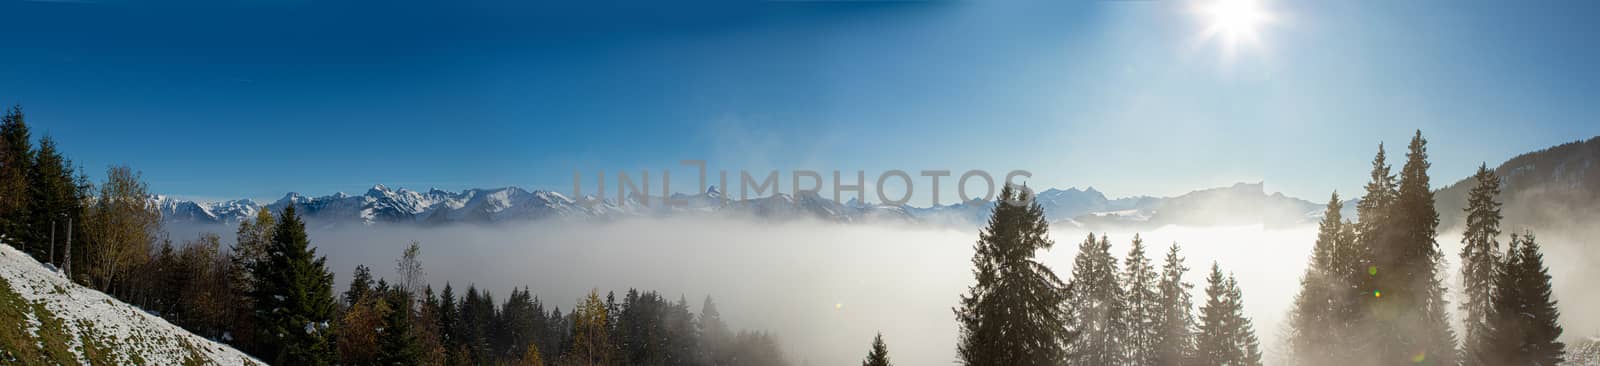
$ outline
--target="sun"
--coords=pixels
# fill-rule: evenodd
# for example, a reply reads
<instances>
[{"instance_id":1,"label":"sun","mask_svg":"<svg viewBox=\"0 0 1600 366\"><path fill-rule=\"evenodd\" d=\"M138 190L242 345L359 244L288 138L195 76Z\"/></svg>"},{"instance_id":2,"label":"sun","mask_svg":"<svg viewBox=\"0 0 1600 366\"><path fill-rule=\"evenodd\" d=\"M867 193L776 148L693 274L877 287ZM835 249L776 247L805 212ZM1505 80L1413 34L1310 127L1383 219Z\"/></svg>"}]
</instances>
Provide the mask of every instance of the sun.
<instances>
[{"instance_id":1,"label":"sun","mask_svg":"<svg viewBox=\"0 0 1600 366\"><path fill-rule=\"evenodd\" d=\"M1264 8L1259 0L1204 0L1194 10L1205 19L1206 27L1200 36L1207 40L1215 40L1220 43L1225 53L1231 55L1242 45L1249 46L1258 46L1260 42L1260 31L1274 20L1272 14Z\"/></svg>"}]
</instances>

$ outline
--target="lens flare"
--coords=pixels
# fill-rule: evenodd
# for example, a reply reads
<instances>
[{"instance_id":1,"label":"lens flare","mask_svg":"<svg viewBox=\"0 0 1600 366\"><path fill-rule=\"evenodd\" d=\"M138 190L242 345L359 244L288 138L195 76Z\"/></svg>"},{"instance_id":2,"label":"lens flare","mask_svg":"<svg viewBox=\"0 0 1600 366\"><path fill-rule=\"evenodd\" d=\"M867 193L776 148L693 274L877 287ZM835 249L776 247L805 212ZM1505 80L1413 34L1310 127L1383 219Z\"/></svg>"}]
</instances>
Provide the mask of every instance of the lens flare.
<instances>
[{"instance_id":1,"label":"lens flare","mask_svg":"<svg viewBox=\"0 0 1600 366\"><path fill-rule=\"evenodd\" d=\"M1377 298L1381 298L1381 291L1374 290L1374 297Z\"/></svg>"},{"instance_id":2,"label":"lens flare","mask_svg":"<svg viewBox=\"0 0 1600 366\"><path fill-rule=\"evenodd\" d=\"M1374 277L1377 273L1377 266L1369 266L1368 271L1369 275Z\"/></svg>"}]
</instances>

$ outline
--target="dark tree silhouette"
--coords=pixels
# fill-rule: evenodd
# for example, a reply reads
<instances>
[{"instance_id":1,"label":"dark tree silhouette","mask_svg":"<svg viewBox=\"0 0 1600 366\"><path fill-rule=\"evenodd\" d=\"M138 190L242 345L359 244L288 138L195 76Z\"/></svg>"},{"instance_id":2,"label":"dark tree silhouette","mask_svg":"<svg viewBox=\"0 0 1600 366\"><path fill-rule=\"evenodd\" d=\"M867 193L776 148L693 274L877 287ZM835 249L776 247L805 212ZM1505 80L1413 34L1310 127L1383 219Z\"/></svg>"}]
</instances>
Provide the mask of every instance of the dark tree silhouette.
<instances>
[{"instance_id":1,"label":"dark tree silhouette","mask_svg":"<svg viewBox=\"0 0 1600 366\"><path fill-rule=\"evenodd\" d=\"M871 350L862 363L862 366L892 366L889 358L886 345L883 339L881 331L874 338Z\"/></svg>"},{"instance_id":2,"label":"dark tree silhouette","mask_svg":"<svg viewBox=\"0 0 1600 366\"><path fill-rule=\"evenodd\" d=\"M1067 356L1066 347L1071 337L1067 330L1069 316L1062 305L1066 291L1063 282L1046 266L1034 259L1036 251L1054 246L1047 236L1048 226L1042 207L1026 194L1020 194L1009 185L1001 189L999 201L995 204L987 227L980 231L972 262L976 282L961 298L961 304L953 310L960 325L958 351L961 363L968 365L1055 365L1064 362Z\"/></svg>"},{"instance_id":3,"label":"dark tree silhouette","mask_svg":"<svg viewBox=\"0 0 1600 366\"><path fill-rule=\"evenodd\" d=\"M1470 191L1466 213L1466 228L1463 235L1460 255L1462 266L1462 282L1465 298L1460 305L1465 330L1463 364L1468 366L1493 365L1490 346L1487 342L1487 336L1492 330L1490 314L1493 308L1493 290L1497 270L1500 265L1498 236L1500 232L1500 204L1496 198L1500 190L1500 180L1485 164L1480 166L1474 178L1478 185Z\"/></svg>"},{"instance_id":4,"label":"dark tree silhouette","mask_svg":"<svg viewBox=\"0 0 1600 366\"><path fill-rule=\"evenodd\" d=\"M331 323L336 304L332 292L333 275L326 270L325 259L316 255L316 250L310 247L303 223L291 205L285 208L269 242L266 260L258 263L252 270L256 283L254 296L256 303L255 313L261 328L258 338L262 343L262 357L281 364L325 365L335 363L335 348Z\"/></svg>"}]
</instances>

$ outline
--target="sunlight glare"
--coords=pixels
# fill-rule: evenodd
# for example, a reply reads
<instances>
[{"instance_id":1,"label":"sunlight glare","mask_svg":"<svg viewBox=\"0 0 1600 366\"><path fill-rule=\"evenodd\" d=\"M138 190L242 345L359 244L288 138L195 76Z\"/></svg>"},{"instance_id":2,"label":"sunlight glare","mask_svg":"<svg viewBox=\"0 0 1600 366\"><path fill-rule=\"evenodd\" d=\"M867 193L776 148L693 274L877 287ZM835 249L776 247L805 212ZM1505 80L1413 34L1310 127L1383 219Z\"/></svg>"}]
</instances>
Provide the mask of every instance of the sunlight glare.
<instances>
[{"instance_id":1,"label":"sunlight glare","mask_svg":"<svg viewBox=\"0 0 1600 366\"><path fill-rule=\"evenodd\" d=\"M1260 31L1263 26L1273 21L1271 13L1264 9L1259 0L1208 0L1197 7L1197 12L1205 18L1207 25L1201 36L1207 40L1214 39L1220 42L1225 55L1232 55L1242 42L1253 46L1259 44Z\"/></svg>"}]
</instances>

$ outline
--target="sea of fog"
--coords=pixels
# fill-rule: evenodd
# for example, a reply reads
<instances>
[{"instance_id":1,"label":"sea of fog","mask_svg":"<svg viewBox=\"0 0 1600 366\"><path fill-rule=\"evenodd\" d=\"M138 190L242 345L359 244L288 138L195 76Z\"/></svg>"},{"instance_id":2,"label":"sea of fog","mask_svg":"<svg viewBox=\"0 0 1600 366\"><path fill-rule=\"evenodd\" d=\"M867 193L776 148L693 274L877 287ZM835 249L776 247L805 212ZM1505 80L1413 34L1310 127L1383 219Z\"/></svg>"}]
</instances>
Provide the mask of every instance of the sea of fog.
<instances>
[{"instance_id":1,"label":"sea of fog","mask_svg":"<svg viewBox=\"0 0 1600 366\"><path fill-rule=\"evenodd\" d=\"M954 362L957 331L952 309L972 280L970 260L977 231L915 226L858 225L815 222L772 223L700 218L671 218L598 223L541 222L517 225L420 228L380 226L312 230L311 238L336 275L338 289L343 289L355 265L366 264L378 275L393 277L395 260L411 240L421 241L427 278L438 290L449 281L461 294L468 283L494 292L500 300L514 287L527 286L547 304L567 310L590 290L625 292L629 288L660 291L669 298L685 297L697 314L706 295L714 298L723 316L734 328L775 331L789 358L798 365L828 365L856 363L865 355L875 332L882 332L897 364L936 365ZM1139 233L1148 247L1146 255L1159 266L1169 244L1181 245L1197 305L1203 302L1204 276L1214 261L1237 277L1268 360L1281 353L1278 336L1315 237L1314 225L1272 230L1261 226L1208 227L1170 227ZM1600 298L1579 281L1594 278L1595 251L1591 245L1554 245L1543 236L1569 336L1600 334L1600 320L1593 311ZM1038 254L1041 260L1066 279L1085 231L1058 228L1050 233L1056 247ZM1447 262L1444 273L1455 274L1459 233L1438 238ZM1110 232L1114 255L1126 256L1134 232ZM173 231L174 240L192 236ZM1448 279L1452 288L1459 282L1453 276Z\"/></svg>"}]
</instances>

